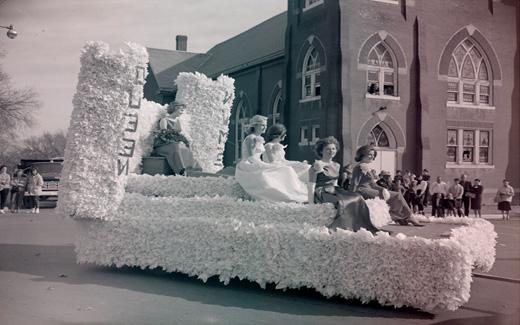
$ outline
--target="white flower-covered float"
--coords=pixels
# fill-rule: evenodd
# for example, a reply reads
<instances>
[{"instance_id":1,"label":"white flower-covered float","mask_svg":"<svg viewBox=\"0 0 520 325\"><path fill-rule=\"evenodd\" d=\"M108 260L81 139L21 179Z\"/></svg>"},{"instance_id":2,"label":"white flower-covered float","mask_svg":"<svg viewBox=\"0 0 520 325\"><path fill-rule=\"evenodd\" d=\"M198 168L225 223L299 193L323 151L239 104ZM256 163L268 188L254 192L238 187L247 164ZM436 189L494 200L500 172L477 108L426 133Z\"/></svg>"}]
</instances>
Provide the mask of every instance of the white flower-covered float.
<instances>
[{"instance_id":1,"label":"white flower-covered float","mask_svg":"<svg viewBox=\"0 0 520 325\"><path fill-rule=\"evenodd\" d=\"M128 44L128 50L110 54L107 44L92 41L85 46L81 59L82 64L68 137L58 210L77 221L79 234L76 244L77 261L81 263L149 268L160 267L167 271L187 273L204 280L216 275L224 283L235 277L257 282L263 287L268 283L275 283L278 289L311 287L327 297L337 295L366 302L375 300L383 305L410 306L425 310L456 309L469 300L472 269L488 272L494 263L496 236L492 224L484 220L463 218L423 219L427 223L450 223L449 235L432 239L398 234L394 236L382 232L375 235L363 229L357 232L345 230L330 231L327 227L334 218L335 210L331 204L311 205L252 201L233 178L215 177L152 176L139 174L141 158L151 152L154 132L158 120L166 114L165 107L145 100L142 95L148 57L145 48L135 44ZM205 172L215 172L222 168L222 157L234 90L233 79L223 76L214 81L200 74L182 73L177 80L177 101L182 102L191 118L192 151ZM379 225L389 219L387 204L380 200L368 200L371 215Z\"/></svg>"}]
</instances>

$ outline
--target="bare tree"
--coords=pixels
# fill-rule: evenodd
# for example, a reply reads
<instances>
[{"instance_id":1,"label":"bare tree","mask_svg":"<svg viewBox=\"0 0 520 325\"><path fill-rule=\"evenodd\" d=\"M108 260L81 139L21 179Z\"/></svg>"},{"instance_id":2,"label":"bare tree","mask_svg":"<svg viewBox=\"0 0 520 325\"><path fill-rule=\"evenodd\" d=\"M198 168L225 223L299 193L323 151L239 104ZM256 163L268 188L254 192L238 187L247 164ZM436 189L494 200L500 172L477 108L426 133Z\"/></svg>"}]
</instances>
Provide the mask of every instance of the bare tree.
<instances>
[{"instance_id":1,"label":"bare tree","mask_svg":"<svg viewBox=\"0 0 520 325\"><path fill-rule=\"evenodd\" d=\"M0 64L0 145L5 148L8 143L18 138L24 128L29 127L33 124L33 114L41 105L37 94L34 90L29 88L21 89L14 88L11 83L10 76L4 72ZM0 57L2 57L1 52Z\"/></svg>"},{"instance_id":2,"label":"bare tree","mask_svg":"<svg viewBox=\"0 0 520 325\"><path fill-rule=\"evenodd\" d=\"M20 152L21 159L49 159L59 157L63 157L66 143L66 134L62 131L54 133L45 133L40 136L35 136L25 139L22 144Z\"/></svg>"}]
</instances>

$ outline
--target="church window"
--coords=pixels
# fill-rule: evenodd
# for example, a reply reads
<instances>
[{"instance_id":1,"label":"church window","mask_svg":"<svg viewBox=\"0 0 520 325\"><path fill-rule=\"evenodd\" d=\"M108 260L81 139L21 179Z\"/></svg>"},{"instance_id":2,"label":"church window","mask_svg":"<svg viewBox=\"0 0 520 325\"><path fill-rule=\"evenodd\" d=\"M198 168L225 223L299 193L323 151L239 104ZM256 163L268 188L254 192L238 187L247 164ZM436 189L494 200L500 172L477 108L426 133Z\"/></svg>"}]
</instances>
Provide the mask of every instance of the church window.
<instances>
[{"instance_id":1,"label":"church window","mask_svg":"<svg viewBox=\"0 0 520 325\"><path fill-rule=\"evenodd\" d=\"M241 146L244 139L246 135L248 124L249 119L248 112L249 110L247 105L247 101L243 98L238 102L235 118L235 144L234 142L235 150L235 162L238 162L241 158Z\"/></svg>"},{"instance_id":2,"label":"church window","mask_svg":"<svg viewBox=\"0 0 520 325\"><path fill-rule=\"evenodd\" d=\"M367 143L376 147L385 148L391 147L390 146L389 139L386 133L380 125L376 125L372 130L368 136Z\"/></svg>"},{"instance_id":3,"label":"church window","mask_svg":"<svg viewBox=\"0 0 520 325\"><path fill-rule=\"evenodd\" d=\"M302 99L319 99L321 94L320 71L320 60L318 51L314 47L310 47L305 57L303 67L302 76L303 74L302 83Z\"/></svg>"},{"instance_id":4,"label":"church window","mask_svg":"<svg viewBox=\"0 0 520 325\"><path fill-rule=\"evenodd\" d=\"M489 106L491 103L491 94L492 84L489 72L487 60L483 53L473 41L467 38L456 47L451 56L448 68L447 100L448 104L459 104L481 106Z\"/></svg>"},{"instance_id":5,"label":"church window","mask_svg":"<svg viewBox=\"0 0 520 325\"><path fill-rule=\"evenodd\" d=\"M394 67L396 66L394 58L389 48L388 48L381 42L379 42L371 49L368 55L367 66L367 94L375 96L397 96L396 75Z\"/></svg>"},{"instance_id":6,"label":"church window","mask_svg":"<svg viewBox=\"0 0 520 325\"><path fill-rule=\"evenodd\" d=\"M281 89L279 89L275 98L272 108L272 115L271 113L272 124L281 123L281 112L283 108L283 104L282 95Z\"/></svg>"},{"instance_id":7,"label":"church window","mask_svg":"<svg viewBox=\"0 0 520 325\"><path fill-rule=\"evenodd\" d=\"M491 134L489 130L473 129L447 129L446 157L446 161L451 164L476 165L489 165L491 162L490 152L491 148L490 138Z\"/></svg>"}]
</instances>

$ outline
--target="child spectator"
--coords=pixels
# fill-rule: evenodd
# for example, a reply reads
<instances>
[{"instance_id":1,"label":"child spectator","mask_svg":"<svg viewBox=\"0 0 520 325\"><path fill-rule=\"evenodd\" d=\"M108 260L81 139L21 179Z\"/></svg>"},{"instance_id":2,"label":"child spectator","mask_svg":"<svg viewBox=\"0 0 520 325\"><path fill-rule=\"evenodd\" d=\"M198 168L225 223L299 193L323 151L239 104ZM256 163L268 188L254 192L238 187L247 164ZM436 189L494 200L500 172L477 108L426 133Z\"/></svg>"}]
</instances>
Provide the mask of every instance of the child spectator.
<instances>
[{"instance_id":1,"label":"child spectator","mask_svg":"<svg viewBox=\"0 0 520 325\"><path fill-rule=\"evenodd\" d=\"M454 200L454 207L457 211L457 215L460 217L464 216L463 215L462 208L462 201L464 190L463 186L459 183L459 179L455 177L453 185L448 189L448 192L451 193Z\"/></svg>"},{"instance_id":2,"label":"child spectator","mask_svg":"<svg viewBox=\"0 0 520 325\"><path fill-rule=\"evenodd\" d=\"M18 169L14 175L11 181L11 212L18 213L23 207L23 201L26 181L26 177L23 174L23 170Z\"/></svg>"},{"instance_id":3,"label":"child spectator","mask_svg":"<svg viewBox=\"0 0 520 325\"><path fill-rule=\"evenodd\" d=\"M452 193L448 193L447 196L446 200L444 202L444 206L446 213L447 216L455 216L455 201Z\"/></svg>"},{"instance_id":4,"label":"child spectator","mask_svg":"<svg viewBox=\"0 0 520 325\"><path fill-rule=\"evenodd\" d=\"M471 189L469 195L471 199L471 208L474 212L475 219L476 218L481 218L481 211L482 199L483 187L481 184L480 178L479 180L478 178L474 180L474 184Z\"/></svg>"}]
</instances>

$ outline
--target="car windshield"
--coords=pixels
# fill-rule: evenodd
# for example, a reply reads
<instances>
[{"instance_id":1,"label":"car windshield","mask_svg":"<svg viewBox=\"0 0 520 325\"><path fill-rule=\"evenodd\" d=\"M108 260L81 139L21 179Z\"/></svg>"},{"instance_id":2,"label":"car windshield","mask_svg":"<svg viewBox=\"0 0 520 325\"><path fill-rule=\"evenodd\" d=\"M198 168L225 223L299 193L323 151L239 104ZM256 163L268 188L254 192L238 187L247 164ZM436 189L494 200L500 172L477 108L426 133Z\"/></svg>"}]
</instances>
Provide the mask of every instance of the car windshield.
<instances>
[{"instance_id":1,"label":"car windshield","mask_svg":"<svg viewBox=\"0 0 520 325\"><path fill-rule=\"evenodd\" d=\"M62 169L62 164L60 163L34 163L33 162L32 167L36 168L40 174L60 174Z\"/></svg>"}]
</instances>

